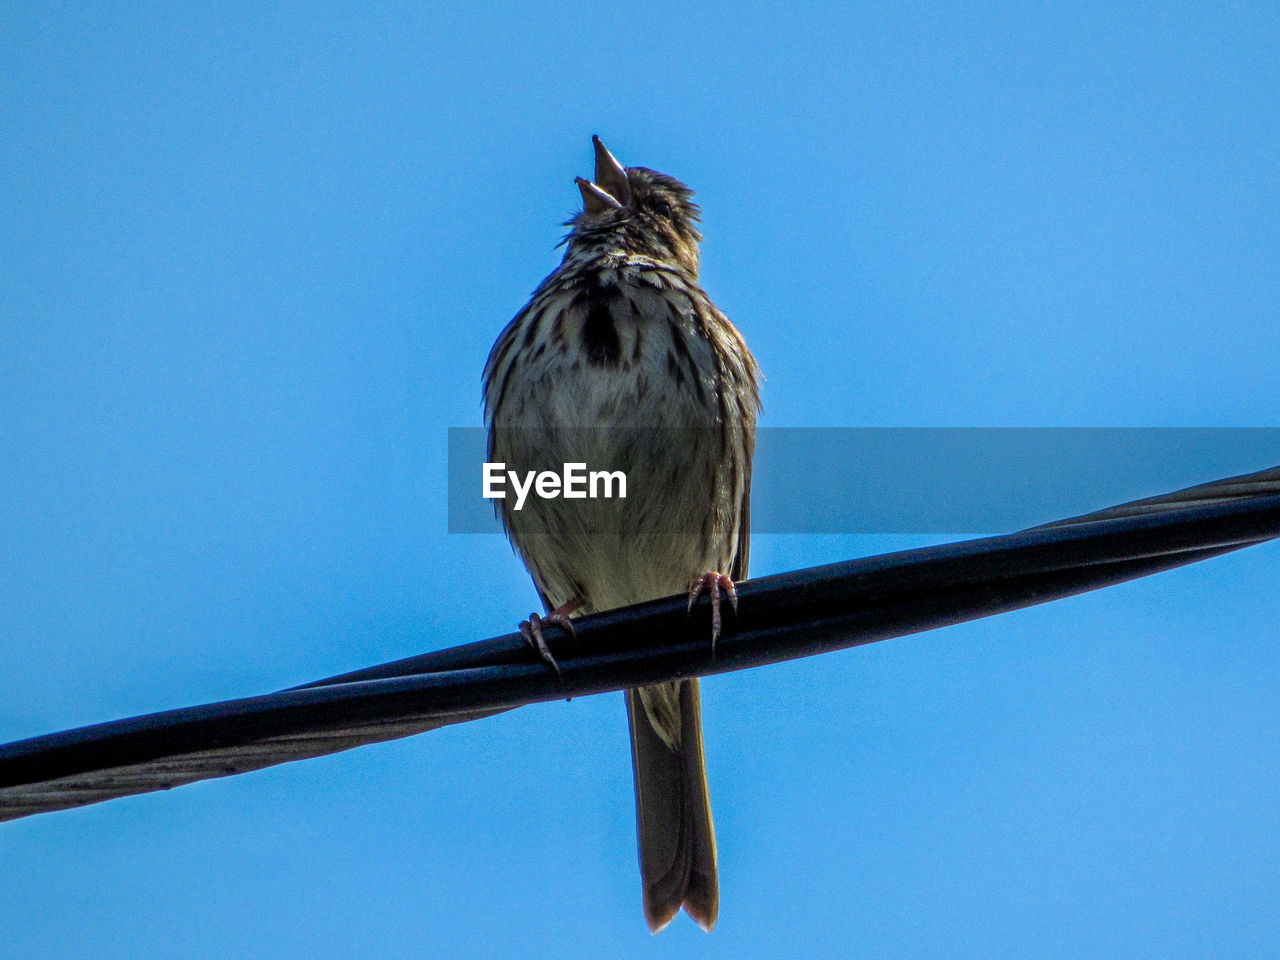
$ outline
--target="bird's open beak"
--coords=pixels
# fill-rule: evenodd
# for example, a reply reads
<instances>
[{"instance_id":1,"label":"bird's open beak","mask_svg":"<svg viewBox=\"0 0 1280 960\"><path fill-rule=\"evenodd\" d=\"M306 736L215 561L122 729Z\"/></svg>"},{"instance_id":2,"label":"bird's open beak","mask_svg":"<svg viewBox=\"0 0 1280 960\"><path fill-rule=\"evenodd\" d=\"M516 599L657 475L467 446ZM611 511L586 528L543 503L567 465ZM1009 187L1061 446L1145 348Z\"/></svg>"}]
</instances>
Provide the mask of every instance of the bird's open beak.
<instances>
[{"instance_id":1,"label":"bird's open beak","mask_svg":"<svg viewBox=\"0 0 1280 960\"><path fill-rule=\"evenodd\" d=\"M582 193L585 213L594 214L620 209L630 204L631 198L630 184L625 170L602 143L598 136L593 136L592 140L595 151L595 165L594 182L579 177L574 180Z\"/></svg>"}]
</instances>

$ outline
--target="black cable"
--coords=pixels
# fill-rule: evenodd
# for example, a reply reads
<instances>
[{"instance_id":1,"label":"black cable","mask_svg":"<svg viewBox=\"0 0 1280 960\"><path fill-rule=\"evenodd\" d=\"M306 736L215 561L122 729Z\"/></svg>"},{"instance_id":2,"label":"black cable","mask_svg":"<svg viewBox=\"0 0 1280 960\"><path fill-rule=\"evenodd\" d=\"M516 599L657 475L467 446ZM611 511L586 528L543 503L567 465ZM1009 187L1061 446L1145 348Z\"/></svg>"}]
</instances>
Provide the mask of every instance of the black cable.
<instances>
[{"instance_id":1,"label":"black cable","mask_svg":"<svg viewBox=\"0 0 1280 960\"><path fill-rule=\"evenodd\" d=\"M721 673L910 634L1053 600L1181 566L1280 536L1280 469L1210 484L1010 535L895 553L768 577L739 584L739 608L712 656L705 598L691 619L680 596L581 618L572 637L550 630L547 638L562 667L563 682L511 634L361 670L264 696L173 710L0 745L0 821L257 769L404 736L536 702L597 693L687 676Z\"/></svg>"}]
</instances>

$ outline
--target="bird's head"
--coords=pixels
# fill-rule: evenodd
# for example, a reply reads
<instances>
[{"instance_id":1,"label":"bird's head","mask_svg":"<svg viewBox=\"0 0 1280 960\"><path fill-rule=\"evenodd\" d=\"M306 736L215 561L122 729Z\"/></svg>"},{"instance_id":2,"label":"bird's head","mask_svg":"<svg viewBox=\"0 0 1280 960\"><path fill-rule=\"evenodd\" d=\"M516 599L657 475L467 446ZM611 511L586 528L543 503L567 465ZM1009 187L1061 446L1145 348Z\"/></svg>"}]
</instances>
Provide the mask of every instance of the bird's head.
<instances>
[{"instance_id":1,"label":"bird's head","mask_svg":"<svg viewBox=\"0 0 1280 960\"><path fill-rule=\"evenodd\" d=\"M595 172L592 181L578 176L575 181L583 197L583 210L571 220L570 244L619 249L630 255L646 256L681 267L696 277L699 264L698 244L702 238L697 226L700 216L699 207L692 201L693 191L674 178L643 167L622 167L597 136L592 137L595 153Z\"/></svg>"}]
</instances>

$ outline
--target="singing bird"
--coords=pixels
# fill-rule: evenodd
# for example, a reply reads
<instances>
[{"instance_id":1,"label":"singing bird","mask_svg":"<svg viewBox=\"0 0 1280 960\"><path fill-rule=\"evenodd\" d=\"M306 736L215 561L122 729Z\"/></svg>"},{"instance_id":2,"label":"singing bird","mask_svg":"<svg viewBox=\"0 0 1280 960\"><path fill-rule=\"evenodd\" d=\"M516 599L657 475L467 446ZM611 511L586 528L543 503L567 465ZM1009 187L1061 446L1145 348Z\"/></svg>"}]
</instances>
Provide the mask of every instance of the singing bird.
<instances>
[{"instance_id":1,"label":"singing bird","mask_svg":"<svg viewBox=\"0 0 1280 960\"><path fill-rule=\"evenodd\" d=\"M490 461L517 464L586 463L626 473L626 512L618 515L604 500L530 497L518 511L510 499L496 501L507 533L534 580L546 611L521 624L521 633L550 665L559 670L542 637L544 623L571 627L571 617L689 591L690 607L703 591L711 595L713 648L721 626L721 593L736 606L734 582L747 576L750 482L761 374L741 335L699 285L699 210L683 182L644 167L623 168L595 136L594 179L576 178L584 206L570 221L564 258L500 334L487 360L483 383ZM638 839L645 917L654 933L667 925L683 907L703 929L711 930L719 914L716 851L704 762L698 679L692 678L627 690L626 703L631 735Z\"/></svg>"}]
</instances>

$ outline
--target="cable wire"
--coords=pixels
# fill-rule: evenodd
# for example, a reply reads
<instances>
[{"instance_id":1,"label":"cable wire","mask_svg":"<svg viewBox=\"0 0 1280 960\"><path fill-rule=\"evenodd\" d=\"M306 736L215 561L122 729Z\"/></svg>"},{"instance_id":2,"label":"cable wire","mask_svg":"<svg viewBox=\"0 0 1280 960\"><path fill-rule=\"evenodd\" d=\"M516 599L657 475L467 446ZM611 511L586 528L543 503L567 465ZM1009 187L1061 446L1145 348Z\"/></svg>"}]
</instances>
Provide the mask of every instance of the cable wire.
<instances>
[{"instance_id":1,"label":"cable wire","mask_svg":"<svg viewBox=\"0 0 1280 960\"><path fill-rule=\"evenodd\" d=\"M711 653L706 600L689 617L684 597L671 597L576 620L574 636L550 629L547 639L561 666L563 681L534 656L518 634L509 634L336 676L272 694L173 710L41 736L0 746L0 821L62 809L332 753L479 718L531 703L592 694L686 677L728 672L907 635L1066 597L1170 569L1280 537L1280 467L1126 504L1017 533L865 558L747 581L738 586L739 610Z\"/></svg>"}]
</instances>

